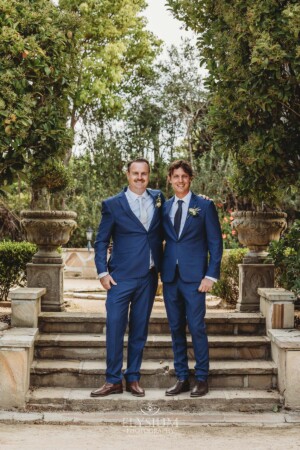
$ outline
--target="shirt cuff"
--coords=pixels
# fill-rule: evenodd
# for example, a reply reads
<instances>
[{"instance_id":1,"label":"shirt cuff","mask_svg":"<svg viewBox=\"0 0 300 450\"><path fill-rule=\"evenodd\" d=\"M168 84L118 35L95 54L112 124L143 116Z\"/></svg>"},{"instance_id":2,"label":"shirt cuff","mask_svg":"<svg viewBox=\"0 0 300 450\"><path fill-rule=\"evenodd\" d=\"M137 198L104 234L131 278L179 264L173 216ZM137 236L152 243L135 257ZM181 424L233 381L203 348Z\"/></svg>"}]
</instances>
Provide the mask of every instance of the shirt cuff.
<instances>
[{"instance_id":1,"label":"shirt cuff","mask_svg":"<svg viewBox=\"0 0 300 450\"><path fill-rule=\"evenodd\" d=\"M213 282L217 282L218 280L218 279L208 276L203 277L206 278L213 281Z\"/></svg>"},{"instance_id":2,"label":"shirt cuff","mask_svg":"<svg viewBox=\"0 0 300 450\"><path fill-rule=\"evenodd\" d=\"M103 272L99 274L98 277L100 279L105 276L109 274L109 272Z\"/></svg>"}]
</instances>

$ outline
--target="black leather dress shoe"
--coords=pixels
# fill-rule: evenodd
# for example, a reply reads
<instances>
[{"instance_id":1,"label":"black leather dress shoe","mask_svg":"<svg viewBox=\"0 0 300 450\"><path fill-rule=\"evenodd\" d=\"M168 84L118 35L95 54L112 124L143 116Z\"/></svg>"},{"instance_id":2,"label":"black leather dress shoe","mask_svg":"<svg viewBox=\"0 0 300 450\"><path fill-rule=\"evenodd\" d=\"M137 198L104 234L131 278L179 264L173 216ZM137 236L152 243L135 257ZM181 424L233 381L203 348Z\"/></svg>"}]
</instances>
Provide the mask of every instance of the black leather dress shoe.
<instances>
[{"instance_id":1,"label":"black leather dress shoe","mask_svg":"<svg viewBox=\"0 0 300 450\"><path fill-rule=\"evenodd\" d=\"M123 393L123 388L122 384L114 384L108 383L106 382L102 387L91 392L90 396L93 397L102 397L107 396L113 394L119 394Z\"/></svg>"},{"instance_id":2,"label":"black leather dress shoe","mask_svg":"<svg viewBox=\"0 0 300 450\"><path fill-rule=\"evenodd\" d=\"M208 390L208 385L207 381L196 381L196 383L190 395L192 397L199 397L203 396L207 394L209 389Z\"/></svg>"},{"instance_id":3,"label":"black leather dress shoe","mask_svg":"<svg viewBox=\"0 0 300 450\"><path fill-rule=\"evenodd\" d=\"M132 382L126 382L126 391L131 393L133 396L140 397L144 397L145 395L145 390L140 386L138 381L134 381Z\"/></svg>"},{"instance_id":4,"label":"black leather dress shoe","mask_svg":"<svg viewBox=\"0 0 300 450\"><path fill-rule=\"evenodd\" d=\"M176 384L170 388L166 390L165 395L168 396L174 396L179 394L183 392L186 392L190 390L190 385L188 380L177 380Z\"/></svg>"}]
</instances>

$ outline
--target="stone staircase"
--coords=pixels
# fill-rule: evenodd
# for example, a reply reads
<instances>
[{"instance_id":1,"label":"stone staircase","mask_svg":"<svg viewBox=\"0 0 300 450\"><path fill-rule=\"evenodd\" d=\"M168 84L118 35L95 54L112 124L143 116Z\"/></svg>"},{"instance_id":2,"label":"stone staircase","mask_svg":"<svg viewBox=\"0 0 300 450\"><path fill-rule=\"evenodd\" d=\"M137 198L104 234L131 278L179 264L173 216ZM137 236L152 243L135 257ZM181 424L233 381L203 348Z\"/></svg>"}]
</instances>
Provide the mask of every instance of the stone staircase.
<instances>
[{"instance_id":1,"label":"stone staircase","mask_svg":"<svg viewBox=\"0 0 300 450\"><path fill-rule=\"evenodd\" d=\"M265 335L265 320L260 313L237 313L207 312L206 319L210 352L210 391L207 396L200 398L189 398L189 392L176 397L165 397L164 391L174 383L176 379L173 367L173 356L168 323L164 313L153 313L150 321L148 341L145 347L141 383L146 389L146 397L137 399L128 393L101 398L89 398L91 390L102 385L105 379L105 317L99 314L66 312L64 313L41 313L39 319L40 334L35 344L35 357L31 369L31 388L27 396L27 408L32 409L59 409L89 411L93 410L114 411L140 411L145 405L154 404L156 408L165 410L196 411L212 410L231 411L259 411L272 410L280 404L280 397L276 390L277 380L277 369L270 357L270 341ZM193 382L193 352L190 336L188 342L191 376L191 385ZM127 342L125 337L124 359L126 358Z\"/></svg>"}]
</instances>

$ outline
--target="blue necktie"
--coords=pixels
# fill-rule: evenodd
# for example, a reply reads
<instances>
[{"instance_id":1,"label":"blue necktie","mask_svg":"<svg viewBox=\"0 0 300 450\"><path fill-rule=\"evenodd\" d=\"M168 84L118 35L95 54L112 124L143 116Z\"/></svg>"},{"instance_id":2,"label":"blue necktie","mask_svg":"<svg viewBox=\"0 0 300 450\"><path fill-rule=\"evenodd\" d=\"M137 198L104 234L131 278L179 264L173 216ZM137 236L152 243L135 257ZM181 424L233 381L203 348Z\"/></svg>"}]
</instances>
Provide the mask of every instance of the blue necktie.
<instances>
[{"instance_id":1,"label":"blue necktie","mask_svg":"<svg viewBox=\"0 0 300 450\"><path fill-rule=\"evenodd\" d=\"M178 207L174 217L174 228L177 235L178 237L179 235L181 222L182 216L182 206L183 200L178 200L177 203Z\"/></svg>"}]
</instances>

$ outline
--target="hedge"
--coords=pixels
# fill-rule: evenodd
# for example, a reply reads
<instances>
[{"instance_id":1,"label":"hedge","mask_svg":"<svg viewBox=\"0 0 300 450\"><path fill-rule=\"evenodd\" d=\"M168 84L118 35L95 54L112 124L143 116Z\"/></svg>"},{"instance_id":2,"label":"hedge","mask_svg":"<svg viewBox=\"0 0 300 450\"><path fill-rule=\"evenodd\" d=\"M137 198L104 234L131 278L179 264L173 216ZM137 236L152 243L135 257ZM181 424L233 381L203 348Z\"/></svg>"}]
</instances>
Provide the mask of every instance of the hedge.
<instances>
[{"instance_id":1,"label":"hedge","mask_svg":"<svg viewBox=\"0 0 300 450\"><path fill-rule=\"evenodd\" d=\"M219 281L215 283L212 290L212 294L217 296L221 298L227 302L230 306L235 306L237 302L239 293L239 273L238 264L242 263L244 257L249 250L242 248L234 249L228 250L224 252L221 264L221 276Z\"/></svg>"},{"instance_id":2,"label":"hedge","mask_svg":"<svg viewBox=\"0 0 300 450\"><path fill-rule=\"evenodd\" d=\"M25 242L4 241L0 243L0 299L7 300L8 295L11 288L16 285L23 286L25 285L27 280L26 275L26 264L31 261L32 257L37 251L37 247L33 244Z\"/></svg>"}]
</instances>

